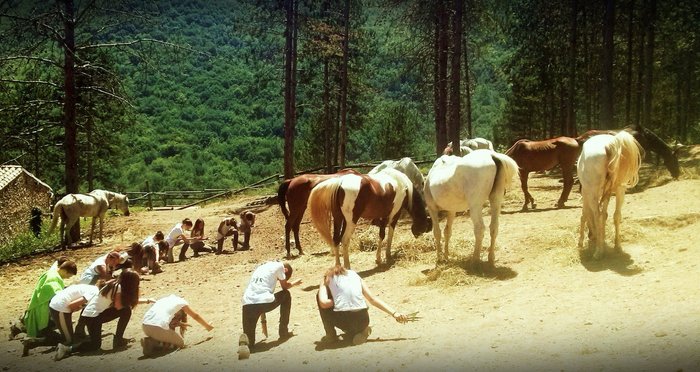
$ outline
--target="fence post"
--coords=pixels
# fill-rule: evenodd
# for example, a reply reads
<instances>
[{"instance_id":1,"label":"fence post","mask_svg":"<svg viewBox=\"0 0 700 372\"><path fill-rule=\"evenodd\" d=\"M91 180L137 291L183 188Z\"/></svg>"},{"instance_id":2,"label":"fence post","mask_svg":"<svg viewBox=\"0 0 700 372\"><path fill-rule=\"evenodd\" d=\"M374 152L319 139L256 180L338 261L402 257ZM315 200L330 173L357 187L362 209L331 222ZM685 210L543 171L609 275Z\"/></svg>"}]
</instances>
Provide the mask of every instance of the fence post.
<instances>
[{"instance_id":1,"label":"fence post","mask_svg":"<svg viewBox=\"0 0 700 372\"><path fill-rule=\"evenodd\" d=\"M150 186L149 181L146 181L146 188L148 204L148 210L152 210L153 209L152 204L152 200Z\"/></svg>"}]
</instances>

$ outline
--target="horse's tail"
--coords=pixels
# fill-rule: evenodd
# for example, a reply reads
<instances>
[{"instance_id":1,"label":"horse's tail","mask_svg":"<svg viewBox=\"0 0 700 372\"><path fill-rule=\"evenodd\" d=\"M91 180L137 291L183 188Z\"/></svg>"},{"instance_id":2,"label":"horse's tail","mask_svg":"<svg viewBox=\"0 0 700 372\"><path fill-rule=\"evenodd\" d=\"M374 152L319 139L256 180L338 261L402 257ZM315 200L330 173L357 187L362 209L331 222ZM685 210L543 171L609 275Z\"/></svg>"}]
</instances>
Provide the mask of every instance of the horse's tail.
<instances>
[{"instance_id":1,"label":"horse's tail","mask_svg":"<svg viewBox=\"0 0 700 372\"><path fill-rule=\"evenodd\" d=\"M509 156L495 152L492 152L492 158L496 164L497 172L494 181L494 185L491 192L497 191L498 185L502 185L504 193L510 189L514 178L519 178L519 169L517 163Z\"/></svg>"},{"instance_id":2,"label":"horse's tail","mask_svg":"<svg viewBox=\"0 0 700 372\"><path fill-rule=\"evenodd\" d=\"M292 179L287 179L279 186L277 196L279 206L281 211L285 218L285 219L289 219L289 212L286 205L286 194Z\"/></svg>"},{"instance_id":3,"label":"horse's tail","mask_svg":"<svg viewBox=\"0 0 700 372\"><path fill-rule=\"evenodd\" d=\"M52 220L51 224L47 233L47 235L51 235L56 227L58 222L59 217L60 218L67 221L67 217L62 205L59 200L59 202L54 206Z\"/></svg>"},{"instance_id":4,"label":"horse's tail","mask_svg":"<svg viewBox=\"0 0 700 372\"><path fill-rule=\"evenodd\" d=\"M615 141L619 143L620 153L619 163L617 169L618 174L616 176L617 180L617 184L624 184L628 187L634 187L639 181L638 172L641 165L642 151L639 142L629 133L625 131L621 131L615 135Z\"/></svg>"},{"instance_id":5,"label":"horse's tail","mask_svg":"<svg viewBox=\"0 0 700 372\"><path fill-rule=\"evenodd\" d=\"M331 224L332 222L333 208L335 209L337 193L340 187L342 177L335 177L322 182L312 189L309 199L310 214L313 223L319 233L325 242L332 247L335 246L332 235Z\"/></svg>"}]
</instances>

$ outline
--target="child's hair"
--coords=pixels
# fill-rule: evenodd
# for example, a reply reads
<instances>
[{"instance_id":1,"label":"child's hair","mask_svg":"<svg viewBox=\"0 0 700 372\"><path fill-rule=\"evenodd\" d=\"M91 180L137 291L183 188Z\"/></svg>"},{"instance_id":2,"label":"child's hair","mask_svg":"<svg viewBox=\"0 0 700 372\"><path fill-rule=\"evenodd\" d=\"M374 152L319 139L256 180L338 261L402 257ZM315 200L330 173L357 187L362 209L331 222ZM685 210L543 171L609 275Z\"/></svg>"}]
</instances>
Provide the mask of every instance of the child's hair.
<instances>
[{"instance_id":1,"label":"child's hair","mask_svg":"<svg viewBox=\"0 0 700 372\"><path fill-rule=\"evenodd\" d=\"M347 273L345 268L341 265L334 265L334 266L328 269L325 274L326 277L329 278L333 276L340 275L344 275Z\"/></svg>"},{"instance_id":2,"label":"child's hair","mask_svg":"<svg viewBox=\"0 0 700 372\"><path fill-rule=\"evenodd\" d=\"M65 260L64 262L59 265L59 270L63 270L72 275L76 275L77 273L77 267L76 263L70 260Z\"/></svg>"},{"instance_id":3,"label":"child's hair","mask_svg":"<svg viewBox=\"0 0 700 372\"><path fill-rule=\"evenodd\" d=\"M285 280L287 280L291 278L293 271L293 269L290 264L285 262L283 265L287 270L285 276Z\"/></svg>"},{"instance_id":4,"label":"child's hair","mask_svg":"<svg viewBox=\"0 0 700 372\"><path fill-rule=\"evenodd\" d=\"M182 225L186 225L191 226L193 225L191 220L188 218L186 218L182 220Z\"/></svg>"},{"instance_id":5,"label":"child's hair","mask_svg":"<svg viewBox=\"0 0 700 372\"><path fill-rule=\"evenodd\" d=\"M191 234L193 236L203 236L204 234L204 220L200 218L198 218L195 222Z\"/></svg>"},{"instance_id":6,"label":"child's hair","mask_svg":"<svg viewBox=\"0 0 700 372\"><path fill-rule=\"evenodd\" d=\"M60 267L64 262L68 261L69 257L65 255L61 255L63 256L58 257L56 261L57 261L57 266Z\"/></svg>"},{"instance_id":7,"label":"child's hair","mask_svg":"<svg viewBox=\"0 0 700 372\"><path fill-rule=\"evenodd\" d=\"M157 231L154 236L154 239L158 240L162 240L164 239L164 235L162 231Z\"/></svg>"},{"instance_id":8,"label":"child's hair","mask_svg":"<svg viewBox=\"0 0 700 372\"><path fill-rule=\"evenodd\" d=\"M167 250L169 247L169 243L167 241L163 240L157 243L159 248L159 249L163 250Z\"/></svg>"},{"instance_id":9,"label":"child's hair","mask_svg":"<svg viewBox=\"0 0 700 372\"><path fill-rule=\"evenodd\" d=\"M135 242L131 244L131 245L127 250L128 254L133 257L137 257L142 255L143 253L143 248L141 244L136 242Z\"/></svg>"},{"instance_id":10,"label":"child's hair","mask_svg":"<svg viewBox=\"0 0 700 372\"><path fill-rule=\"evenodd\" d=\"M131 269L123 269L116 281L113 281L107 284L101 289L100 294L106 297L111 293L113 299L116 294L117 287L121 288L121 300L123 305L128 306L133 309L138 304L139 296L139 291L140 277L137 272Z\"/></svg>"}]
</instances>

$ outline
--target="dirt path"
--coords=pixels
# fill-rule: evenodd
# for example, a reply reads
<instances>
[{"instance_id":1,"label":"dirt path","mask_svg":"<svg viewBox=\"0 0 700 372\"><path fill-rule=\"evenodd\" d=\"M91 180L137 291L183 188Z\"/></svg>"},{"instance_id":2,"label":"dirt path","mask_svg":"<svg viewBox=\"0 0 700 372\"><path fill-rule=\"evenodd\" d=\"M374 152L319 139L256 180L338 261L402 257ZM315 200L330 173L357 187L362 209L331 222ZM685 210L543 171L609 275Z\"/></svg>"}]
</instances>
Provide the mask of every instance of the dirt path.
<instances>
[{"instance_id":1,"label":"dirt path","mask_svg":"<svg viewBox=\"0 0 700 372\"><path fill-rule=\"evenodd\" d=\"M280 344L277 339L277 311L268 316L270 333L263 352L253 354L249 360L237 361L236 346L241 327L240 298L252 270L263 261L283 257L283 217L276 206L259 213L252 241L253 251L217 256L207 254L184 262L165 265L165 273L142 279L143 296L159 297L172 293L180 294L216 328L209 334L196 324L186 335L187 348L155 359L144 359L137 343L122 351L111 353L111 336L105 336L104 353L71 357L54 363L52 348L34 348L28 357L21 358L21 342L0 340L0 365L3 370L93 370L98 367L139 371L174 370L475 370L700 370L700 253L696 242L700 234L700 181L695 170L678 181L666 181L627 196L623 210L623 254L595 261L576 249L580 202L576 187L565 209L549 209L557 200L561 187L555 178L535 176L530 187L540 209L525 214L519 211L523 199L518 187L509 192L502 216L495 275L483 277L463 270L474 243L471 222L464 215L456 220L450 264L435 272L432 236L425 235L414 241L405 222L400 225L394 246L400 257L392 267L376 269L373 252L367 251L376 240L376 228L361 225L353 240L351 260L375 294L404 312L420 311L421 320L401 326L375 308L369 310L373 332L367 344L318 351L315 344L323 333L314 299L322 271L333 262L311 224L302 224L302 241L309 254L293 259L294 276L304 280L302 287L293 289L292 328L296 336ZM80 271L99 254L142 238L158 229L166 231L182 217L204 218L211 237L220 219L248 200L238 199L184 211L140 212L108 219L109 238L100 246L70 252L77 260ZM6 335L9 321L23 312L36 279L51 263L51 257L33 257L21 265L9 265L0 270L3 285L0 323ZM125 336L141 338L140 322L147 306L137 306ZM104 332L113 332L115 324L107 324ZM660 173L647 168L645 176Z\"/></svg>"}]
</instances>

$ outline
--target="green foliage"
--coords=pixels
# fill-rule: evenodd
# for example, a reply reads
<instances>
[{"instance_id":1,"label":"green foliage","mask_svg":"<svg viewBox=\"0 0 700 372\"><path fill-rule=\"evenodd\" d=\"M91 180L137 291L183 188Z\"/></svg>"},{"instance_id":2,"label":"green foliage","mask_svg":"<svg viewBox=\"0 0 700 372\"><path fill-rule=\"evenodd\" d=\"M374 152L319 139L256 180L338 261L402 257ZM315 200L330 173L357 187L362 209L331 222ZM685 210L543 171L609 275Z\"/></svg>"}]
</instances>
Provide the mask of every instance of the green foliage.
<instances>
[{"instance_id":1,"label":"green foliage","mask_svg":"<svg viewBox=\"0 0 700 372\"><path fill-rule=\"evenodd\" d=\"M0 246L0 263L3 263L11 261L33 254L48 252L52 251L53 247L57 247L59 244L59 234L55 233L48 237L47 234L49 224L48 221L42 227L42 231L38 238L36 237L29 231L19 234L6 244Z\"/></svg>"}]
</instances>

